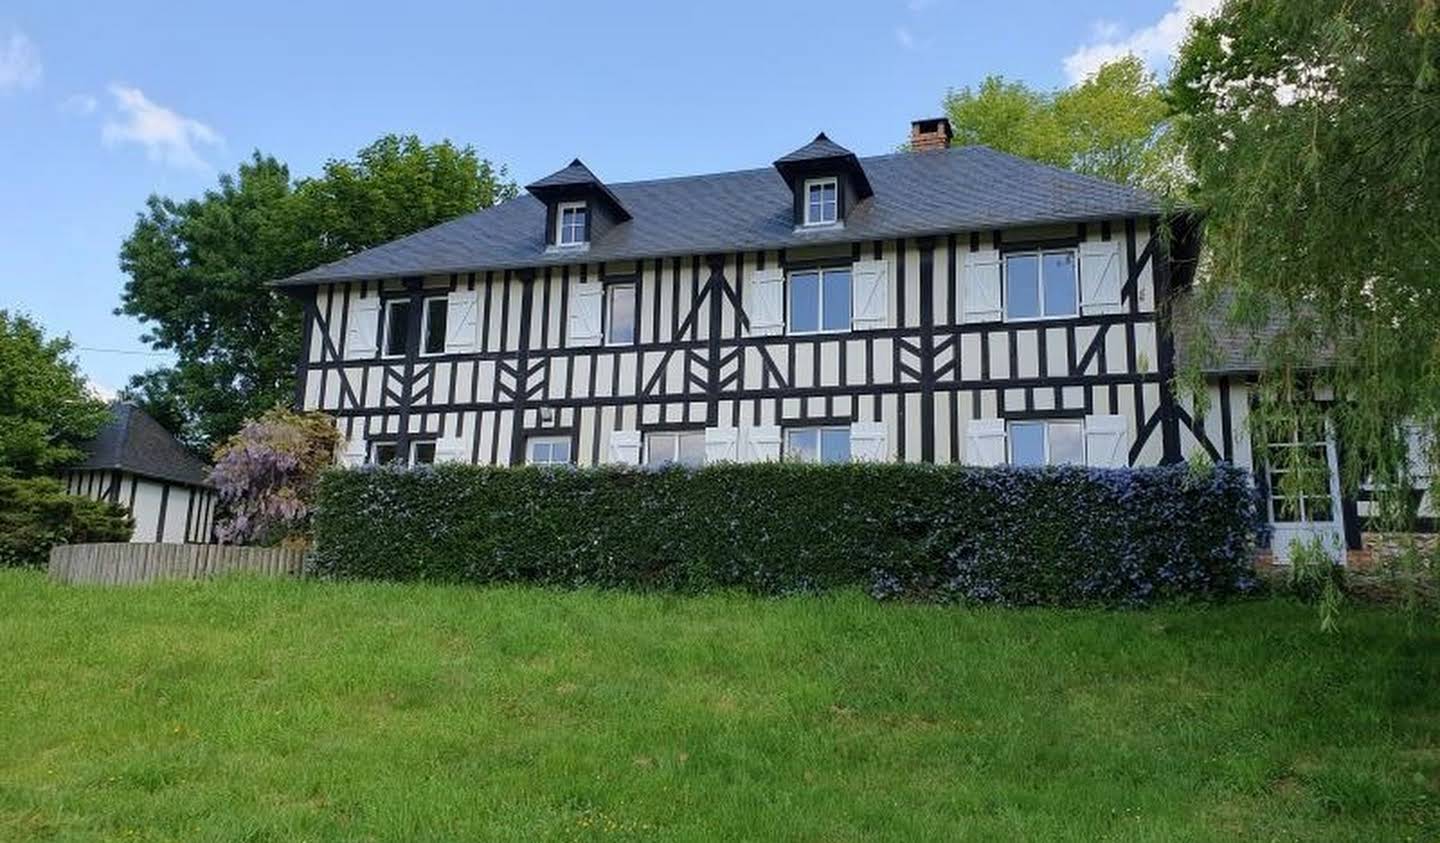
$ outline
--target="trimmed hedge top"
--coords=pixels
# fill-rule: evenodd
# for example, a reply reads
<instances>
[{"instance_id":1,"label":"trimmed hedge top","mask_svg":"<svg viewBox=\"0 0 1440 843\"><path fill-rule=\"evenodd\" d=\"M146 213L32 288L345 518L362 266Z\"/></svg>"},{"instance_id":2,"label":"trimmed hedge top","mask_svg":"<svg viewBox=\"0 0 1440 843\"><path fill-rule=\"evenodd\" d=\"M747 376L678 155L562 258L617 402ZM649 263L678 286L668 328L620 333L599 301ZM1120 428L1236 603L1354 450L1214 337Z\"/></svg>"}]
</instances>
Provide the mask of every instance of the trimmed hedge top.
<instances>
[{"instance_id":1,"label":"trimmed hedge top","mask_svg":"<svg viewBox=\"0 0 1440 843\"><path fill-rule=\"evenodd\" d=\"M313 567L324 576L484 583L501 582L693 591L728 587L775 595L858 585L877 596L1022 604L1136 604L1182 596L1217 597L1248 591L1255 583L1251 558L1259 519L1249 473L1226 465L1199 471L1183 466L1126 470L1061 467L1034 469L890 464L812 465L764 463L719 465L690 470L499 468L453 465L407 469L371 467L327 472L319 486Z\"/></svg>"}]
</instances>

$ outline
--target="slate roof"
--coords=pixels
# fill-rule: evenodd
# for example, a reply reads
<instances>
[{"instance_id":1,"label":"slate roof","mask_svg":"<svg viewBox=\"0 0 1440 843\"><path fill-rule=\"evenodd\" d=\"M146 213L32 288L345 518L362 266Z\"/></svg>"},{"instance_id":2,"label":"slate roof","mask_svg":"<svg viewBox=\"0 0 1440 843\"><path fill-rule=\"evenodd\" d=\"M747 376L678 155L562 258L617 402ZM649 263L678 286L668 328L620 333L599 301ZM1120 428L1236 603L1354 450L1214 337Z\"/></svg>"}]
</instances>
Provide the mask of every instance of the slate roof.
<instances>
[{"instance_id":1,"label":"slate roof","mask_svg":"<svg viewBox=\"0 0 1440 843\"><path fill-rule=\"evenodd\" d=\"M537 188L580 185L598 183L598 178L577 158L564 168L527 186L526 190L533 190Z\"/></svg>"},{"instance_id":2,"label":"slate roof","mask_svg":"<svg viewBox=\"0 0 1440 843\"><path fill-rule=\"evenodd\" d=\"M138 407L128 402L117 402L111 406L112 420L83 449L88 455L85 461L72 468L81 470L116 469L148 477L196 486L208 486L206 464L192 454L155 420Z\"/></svg>"},{"instance_id":3,"label":"slate roof","mask_svg":"<svg viewBox=\"0 0 1440 843\"><path fill-rule=\"evenodd\" d=\"M783 156L775 162L777 164L845 157L853 155L851 151L832 141L822 132L811 142Z\"/></svg>"},{"instance_id":4,"label":"slate roof","mask_svg":"<svg viewBox=\"0 0 1440 843\"><path fill-rule=\"evenodd\" d=\"M608 187L634 218L604 232L584 250L545 250L545 204L527 194L277 282L282 287L337 281L556 265L584 261L614 261L716 252L786 248L870 239L920 236L1025 225L1107 219L1160 213L1159 202L1143 191L1033 162L977 145L918 153L908 152L859 159L875 193L849 211L843 225L814 231L796 230L793 218L793 197L783 177L773 168L612 184Z\"/></svg>"},{"instance_id":5,"label":"slate roof","mask_svg":"<svg viewBox=\"0 0 1440 843\"><path fill-rule=\"evenodd\" d=\"M1174 300L1175 345L1177 361L1183 364L1197 360L1201 372L1208 374L1253 374L1264 370L1263 352L1284 329L1285 321L1281 315L1275 313L1265 324L1254 327L1238 324L1231 317L1235 296L1228 290L1218 291L1211 301L1206 301L1196 289L1182 291ZM1333 362L1333 354L1322 349L1311 363L1318 368Z\"/></svg>"}]
</instances>

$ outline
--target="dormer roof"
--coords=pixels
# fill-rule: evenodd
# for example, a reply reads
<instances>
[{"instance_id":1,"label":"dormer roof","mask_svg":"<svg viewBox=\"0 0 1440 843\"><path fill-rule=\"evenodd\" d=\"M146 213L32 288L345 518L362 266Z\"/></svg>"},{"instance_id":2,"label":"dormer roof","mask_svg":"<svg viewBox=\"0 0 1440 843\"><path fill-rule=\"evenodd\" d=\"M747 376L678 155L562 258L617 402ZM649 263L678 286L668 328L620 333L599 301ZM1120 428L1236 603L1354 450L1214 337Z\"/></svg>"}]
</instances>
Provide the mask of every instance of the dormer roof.
<instances>
[{"instance_id":1,"label":"dormer roof","mask_svg":"<svg viewBox=\"0 0 1440 843\"><path fill-rule=\"evenodd\" d=\"M848 176L859 200L873 196L873 190L858 157L854 153L829 139L824 132L820 132L812 141L776 160L773 165L787 181L792 183L799 178L823 175Z\"/></svg>"},{"instance_id":2,"label":"dormer roof","mask_svg":"<svg viewBox=\"0 0 1440 843\"><path fill-rule=\"evenodd\" d=\"M618 223L632 218L615 194L577 157L567 166L526 186L525 190L545 203L575 199L590 195L594 195L607 205L610 212Z\"/></svg>"}]
</instances>

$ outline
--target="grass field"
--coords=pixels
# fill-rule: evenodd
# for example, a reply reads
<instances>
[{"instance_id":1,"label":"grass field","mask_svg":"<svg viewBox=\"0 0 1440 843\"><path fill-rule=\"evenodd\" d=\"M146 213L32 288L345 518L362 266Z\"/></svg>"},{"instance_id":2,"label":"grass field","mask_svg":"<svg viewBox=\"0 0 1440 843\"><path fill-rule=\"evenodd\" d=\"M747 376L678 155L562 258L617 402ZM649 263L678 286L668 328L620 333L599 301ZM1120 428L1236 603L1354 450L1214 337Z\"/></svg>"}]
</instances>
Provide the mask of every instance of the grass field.
<instances>
[{"instance_id":1,"label":"grass field","mask_svg":"<svg viewBox=\"0 0 1440 843\"><path fill-rule=\"evenodd\" d=\"M1131 612L986 610L877 604L857 594L766 602L733 595L697 598L493 589L236 580L118 589L54 586L38 574L0 570L0 839L7 840L1042 840L1433 840L1440 836L1440 639L1431 631L1408 637L1397 621L1371 610L1351 610L1344 635L1321 637L1310 609L1276 601Z\"/></svg>"}]
</instances>

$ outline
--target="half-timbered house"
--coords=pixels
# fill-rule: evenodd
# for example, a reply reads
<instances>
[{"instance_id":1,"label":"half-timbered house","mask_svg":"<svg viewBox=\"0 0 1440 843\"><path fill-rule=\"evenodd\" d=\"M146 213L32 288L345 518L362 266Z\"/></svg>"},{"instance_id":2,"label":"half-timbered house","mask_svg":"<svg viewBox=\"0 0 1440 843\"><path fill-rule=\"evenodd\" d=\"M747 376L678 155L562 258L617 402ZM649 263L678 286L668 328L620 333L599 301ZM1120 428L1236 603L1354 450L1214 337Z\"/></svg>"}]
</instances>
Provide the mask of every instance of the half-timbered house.
<instances>
[{"instance_id":1,"label":"half-timbered house","mask_svg":"<svg viewBox=\"0 0 1440 843\"><path fill-rule=\"evenodd\" d=\"M861 158L822 135L766 168L608 185L578 160L531 185L518 198L278 282L304 303L304 338L295 403L332 414L342 428L347 462L645 464L791 459L1136 466L1176 462L1200 448L1214 458L1250 463L1243 433L1243 380L1214 380L1217 398L1207 416L1196 419L1169 388L1176 364L1169 314L1175 292L1189 283L1198 244L1187 218L1166 216L1156 199L1138 190L974 146L951 148L946 120L913 123L910 152Z\"/></svg>"}]
</instances>

